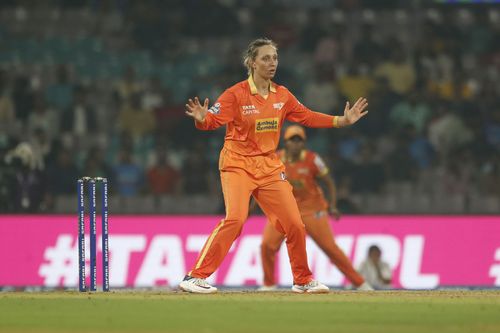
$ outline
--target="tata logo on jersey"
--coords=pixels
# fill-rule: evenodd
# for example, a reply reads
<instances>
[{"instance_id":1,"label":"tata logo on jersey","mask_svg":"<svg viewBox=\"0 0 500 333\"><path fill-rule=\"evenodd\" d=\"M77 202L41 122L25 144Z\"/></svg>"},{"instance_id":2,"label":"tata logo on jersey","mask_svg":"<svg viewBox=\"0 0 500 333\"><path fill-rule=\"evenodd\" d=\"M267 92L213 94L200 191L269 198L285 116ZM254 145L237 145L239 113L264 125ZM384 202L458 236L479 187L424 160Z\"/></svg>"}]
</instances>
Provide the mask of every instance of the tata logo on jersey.
<instances>
[{"instance_id":1,"label":"tata logo on jersey","mask_svg":"<svg viewBox=\"0 0 500 333\"><path fill-rule=\"evenodd\" d=\"M279 127L279 118L266 118L264 119L257 119L255 125L255 131L256 133L267 132L277 132Z\"/></svg>"},{"instance_id":2,"label":"tata logo on jersey","mask_svg":"<svg viewBox=\"0 0 500 333\"><path fill-rule=\"evenodd\" d=\"M260 114L260 111L253 105L243 105L242 108L243 109L242 114L245 115Z\"/></svg>"}]
</instances>

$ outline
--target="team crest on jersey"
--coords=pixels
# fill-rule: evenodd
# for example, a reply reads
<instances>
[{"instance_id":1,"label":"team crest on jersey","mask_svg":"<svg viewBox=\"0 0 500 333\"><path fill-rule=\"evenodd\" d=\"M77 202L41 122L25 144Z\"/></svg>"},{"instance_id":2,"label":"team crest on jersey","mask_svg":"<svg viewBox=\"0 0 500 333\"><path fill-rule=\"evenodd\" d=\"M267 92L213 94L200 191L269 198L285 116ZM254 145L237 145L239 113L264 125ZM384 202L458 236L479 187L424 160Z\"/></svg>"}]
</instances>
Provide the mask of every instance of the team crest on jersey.
<instances>
[{"instance_id":1,"label":"team crest on jersey","mask_svg":"<svg viewBox=\"0 0 500 333\"><path fill-rule=\"evenodd\" d=\"M279 118L275 117L277 118L271 118L257 119L255 123L255 131L256 133L269 132L277 132L279 127Z\"/></svg>"},{"instance_id":2,"label":"team crest on jersey","mask_svg":"<svg viewBox=\"0 0 500 333\"><path fill-rule=\"evenodd\" d=\"M281 172L280 175L281 180L285 181L287 178L286 177L286 173L285 172Z\"/></svg>"},{"instance_id":3,"label":"team crest on jersey","mask_svg":"<svg viewBox=\"0 0 500 333\"><path fill-rule=\"evenodd\" d=\"M274 103L273 106L274 109L281 110L284 105L284 103L282 102L278 103Z\"/></svg>"},{"instance_id":4,"label":"team crest on jersey","mask_svg":"<svg viewBox=\"0 0 500 333\"><path fill-rule=\"evenodd\" d=\"M220 103L216 103L207 111L215 115L218 115L220 113L220 109L221 105Z\"/></svg>"}]
</instances>

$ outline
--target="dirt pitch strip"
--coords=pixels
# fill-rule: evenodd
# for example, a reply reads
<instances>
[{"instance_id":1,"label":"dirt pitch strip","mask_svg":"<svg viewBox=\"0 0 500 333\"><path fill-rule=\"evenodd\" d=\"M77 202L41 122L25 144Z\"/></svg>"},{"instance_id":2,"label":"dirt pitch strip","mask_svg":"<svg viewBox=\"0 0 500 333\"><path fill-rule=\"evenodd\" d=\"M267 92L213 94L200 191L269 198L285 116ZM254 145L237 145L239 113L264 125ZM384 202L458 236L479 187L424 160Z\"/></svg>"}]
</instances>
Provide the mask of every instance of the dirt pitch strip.
<instances>
[{"instance_id":1,"label":"dirt pitch strip","mask_svg":"<svg viewBox=\"0 0 500 333\"><path fill-rule=\"evenodd\" d=\"M0 332L192 332L201 333L254 332L336 332L340 333L401 332L500 332L500 290L485 291L399 291L371 292L335 291L321 295L299 295L287 292L228 291L213 295L195 295L172 291L116 291L109 293L82 293L66 291L42 292L10 292L0 293Z\"/></svg>"}]
</instances>

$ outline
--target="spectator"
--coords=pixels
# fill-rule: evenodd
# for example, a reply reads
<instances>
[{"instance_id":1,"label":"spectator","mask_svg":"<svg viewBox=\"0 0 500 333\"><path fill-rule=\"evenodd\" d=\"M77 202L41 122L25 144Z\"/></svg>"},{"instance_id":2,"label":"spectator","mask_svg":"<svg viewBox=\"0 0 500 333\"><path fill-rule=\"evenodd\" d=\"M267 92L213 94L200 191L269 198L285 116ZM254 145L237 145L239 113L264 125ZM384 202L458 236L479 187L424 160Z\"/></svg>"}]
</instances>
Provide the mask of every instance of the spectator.
<instances>
[{"instance_id":1,"label":"spectator","mask_svg":"<svg viewBox=\"0 0 500 333\"><path fill-rule=\"evenodd\" d=\"M393 107L400 99L398 95L391 91L387 79L383 78L377 78L374 83L374 87L368 98L370 105L370 113L376 114L376 117L366 117L366 120L357 127L359 131L370 138L380 138L391 129L388 120L390 111Z\"/></svg>"},{"instance_id":2,"label":"spectator","mask_svg":"<svg viewBox=\"0 0 500 333\"><path fill-rule=\"evenodd\" d=\"M337 205L339 210L344 214L357 214L361 213L361 211L356 203L352 199L352 193L351 186L352 180L349 176L340 177L340 181L338 181L337 192Z\"/></svg>"},{"instance_id":3,"label":"spectator","mask_svg":"<svg viewBox=\"0 0 500 333\"><path fill-rule=\"evenodd\" d=\"M162 84L158 77L154 77L149 81L147 86L142 97L142 101L141 104L143 109L148 110L154 110L162 106L164 103L163 97L164 97Z\"/></svg>"},{"instance_id":4,"label":"spectator","mask_svg":"<svg viewBox=\"0 0 500 333\"><path fill-rule=\"evenodd\" d=\"M9 125L15 123L15 117L14 104L6 86L4 86L4 83L0 82L0 124L5 125Z\"/></svg>"},{"instance_id":5,"label":"spectator","mask_svg":"<svg viewBox=\"0 0 500 333\"><path fill-rule=\"evenodd\" d=\"M54 140L52 140L42 128L35 128L31 134L29 141L33 151L35 161L38 169L44 170L47 165L51 163L54 159Z\"/></svg>"},{"instance_id":6,"label":"spectator","mask_svg":"<svg viewBox=\"0 0 500 333\"><path fill-rule=\"evenodd\" d=\"M102 149L96 146L94 146L89 149L84 165L81 176L97 177L101 177L108 178L109 183L113 183L113 174L112 170L104 160L104 154Z\"/></svg>"},{"instance_id":7,"label":"spectator","mask_svg":"<svg viewBox=\"0 0 500 333\"><path fill-rule=\"evenodd\" d=\"M30 143L23 142L18 145L6 155L6 165L12 169L9 175L11 178L7 179L7 183L11 185L7 188L10 193L8 200L12 202L10 206L13 212L24 213L33 213L45 210L46 206L44 201L46 196L46 184L42 172L38 167L35 155Z\"/></svg>"},{"instance_id":8,"label":"spectator","mask_svg":"<svg viewBox=\"0 0 500 333\"><path fill-rule=\"evenodd\" d=\"M433 146L442 156L447 157L452 150L471 142L474 139L472 131L470 131L460 117L451 111L447 105L442 104L438 107L436 117L431 122L429 126L429 140Z\"/></svg>"},{"instance_id":9,"label":"spectator","mask_svg":"<svg viewBox=\"0 0 500 333\"><path fill-rule=\"evenodd\" d=\"M395 149L388 157L386 160L386 174L389 178L391 180L395 182L409 182L415 180L417 177L417 172L418 170L415 162L410 154L409 143L409 139L404 132L402 133L397 133L395 145L396 143Z\"/></svg>"},{"instance_id":10,"label":"spectator","mask_svg":"<svg viewBox=\"0 0 500 333\"><path fill-rule=\"evenodd\" d=\"M376 289L387 289L391 288L392 272L388 264L381 259L382 255L381 249L377 245L373 245L369 247L367 259L360 264L358 271L372 287Z\"/></svg>"},{"instance_id":11,"label":"spectator","mask_svg":"<svg viewBox=\"0 0 500 333\"><path fill-rule=\"evenodd\" d=\"M55 162L48 166L47 175L50 186L49 191L52 196L74 194L76 189L75 184L75 180L79 178L79 172L76 165L72 159L72 155L70 150L61 147L58 152Z\"/></svg>"},{"instance_id":12,"label":"spectator","mask_svg":"<svg viewBox=\"0 0 500 333\"><path fill-rule=\"evenodd\" d=\"M354 102L358 96L369 96L371 92L375 87L373 78L369 75L367 66L362 64L355 63L351 63L348 68L347 74L341 77L338 82L339 88L340 93L349 101Z\"/></svg>"},{"instance_id":13,"label":"spectator","mask_svg":"<svg viewBox=\"0 0 500 333\"><path fill-rule=\"evenodd\" d=\"M378 65L375 71L375 76L386 78L392 91L400 95L408 94L413 89L416 79L415 69L407 58L404 53L404 48L399 43L392 41L391 54L390 60L385 61Z\"/></svg>"},{"instance_id":14,"label":"spectator","mask_svg":"<svg viewBox=\"0 0 500 333\"><path fill-rule=\"evenodd\" d=\"M168 89L164 89L162 93L162 104L154 108L154 112L156 124L156 127L160 130L164 131L171 134L178 125L180 121L184 119L183 114L183 107L180 105L176 105L173 99L171 91Z\"/></svg>"},{"instance_id":15,"label":"spectator","mask_svg":"<svg viewBox=\"0 0 500 333\"><path fill-rule=\"evenodd\" d=\"M55 82L46 89L45 94L46 99L50 106L55 108L56 110L61 111L65 110L70 107L73 100L73 86L70 81L68 69L66 65L59 65L56 70L56 78Z\"/></svg>"},{"instance_id":16,"label":"spectator","mask_svg":"<svg viewBox=\"0 0 500 333\"><path fill-rule=\"evenodd\" d=\"M88 105L86 88L79 86L74 90L74 99L70 106L62 113L61 127L62 133L68 133L79 138L83 138L88 135L96 132L97 128L97 122L96 115L93 109Z\"/></svg>"},{"instance_id":17,"label":"spectator","mask_svg":"<svg viewBox=\"0 0 500 333\"><path fill-rule=\"evenodd\" d=\"M425 133L419 134L412 125L407 125L404 130L405 134L409 141L409 153L415 164L421 169L426 169L430 168L433 164L436 157L436 153L432 145L427 138Z\"/></svg>"},{"instance_id":18,"label":"spectator","mask_svg":"<svg viewBox=\"0 0 500 333\"><path fill-rule=\"evenodd\" d=\"M119 116L118 122L120 129L129 132L134 139L140 139L146 135L152 133L155 125L154 116L152 112L143 108L141 104L141 94L134 94L129 99L122 107Z\"/></svg>"},{"instance_id":19,"label":"spectator","mask_svg":"<svg viewBox=\"0 0 500 333\"><path fill-rule=\"evenodd\" d=\"M30 112L27 123L27 127L29 132L31 133L35 131L35 129L41 129L46 134L48 138L53 139L58 135L58 121L57 116L54 111L48 108L45 102L43 94L36 93L34 99L33 112Z\"/></svg>"},{"instance_id":20,"label":"spectator","mask_svg":"<svg viewBox=\"0 0 500 333\"><path fill-rule=\"evenodd\" d=\"M115 93L119 103L123 103L130 99L131 97L140 93L143 91L143 87L141 83L136 80L136 74L134 68L130 66L125 69L122 78L116 84Z\"/></svg>"},{"instance_id":21,"label":"spectator","mask_svg":"<svg viewBox=\"0 0 500 333\"><path fill-rule=\"evenodd\" d=\"M452 75L449 77L445 77L440 81L431 81L429 85L429 90L446 101L467 100L471 99L473 94L473 89L471 83L467 81L463 73L458 73L452 72Z\"/></svg>"},{"instance_id":22,"label":"spectator","mask_svg":"<svg viewBox=\"0 0 500 333\"><path fill-rule=\"evenodd\" d=\"M213 175L208 167L208 162L204 154L204 149L200 142L198 142L195 148L186 156L182 170L182 185L183 193L187 195L198 194L209 194L209 192L215 188L215 186L211 186L213 182Z\"/></svg>"},{"instance_id":23,"label":"spectator","mask_svg":"<svg viewBox=\"0 0 500 333\"><path fill-rule=\"evenodd\" d=\"M306 85L304 93L304 103L309 106L312 110L316 110L325 113L332 114L339 111L335 109L338 107L338 93L333 81L333 74L329 71L323 68L318 68L315 72L315 79Z\"/></svg>"},{"instance_id":24,"label":"spectator","mask_svg":"<svg viewBox=\"0 0 500 333\"><path fill-rule=\"evenodd\" d=\"M142 188L143 181L144 176L141 168L134 162L132 158L131 151L127 149L121 149L119 156L119 163L115 166L114 171L114 183L118 194L124 196L128 197L137 195L141 192Z\"/></svg>"},{"instance_id":25,"label":"spectator","mask_svg":"<svg viewBox=\"0 0 500 333\"><path fill-rule=\"evenodd\" d=\"M401 129L407 125L413 126L417 133L422 133L431 115L431 111L427 104L423 102L420 95L415 91L410 93L408 98L403 100L398 103L391 109L390 118L393 128L397 130Z\"/></svg>"},{"instance_id":26,"label":"spectator","mask_svg":"<svg viewBox=\"0 0 500 333\"><path fill-rule=\"evenodd\" d=\"M364 144L362 147L357 158L352 175L352 190L356 193L375 193L381 189L385 181L384 170L382 164L375 159L375 147L371 144Z\"/></svg>"},{"instance_id":27,"label":"spectator","mask_svg":"<svg viewBox=\"0 0 500 333\"><path fill-rule=\"evenodd\" d=\"M180 173L169 164L167 160L167 155L165 151L161 150L162 151L157 151L156 164L147 171L147 175L149 191L156 196L161 195L176 194L180 194Z\"/></svg>"},{"instance_id":28,"label":"spectator","mask_svg":"<svg viewBox=\"0 0 500 333\"><path fill-rule=\"evenodd\" d=\"M14 86L12 94L12 98L14 103L14 108L16 115L16 119L25 122L29 116L30 113L33 108L33 104L34 94L28 77L24 76L18 76L14 82Z\"/></svg>"}]
</instances>

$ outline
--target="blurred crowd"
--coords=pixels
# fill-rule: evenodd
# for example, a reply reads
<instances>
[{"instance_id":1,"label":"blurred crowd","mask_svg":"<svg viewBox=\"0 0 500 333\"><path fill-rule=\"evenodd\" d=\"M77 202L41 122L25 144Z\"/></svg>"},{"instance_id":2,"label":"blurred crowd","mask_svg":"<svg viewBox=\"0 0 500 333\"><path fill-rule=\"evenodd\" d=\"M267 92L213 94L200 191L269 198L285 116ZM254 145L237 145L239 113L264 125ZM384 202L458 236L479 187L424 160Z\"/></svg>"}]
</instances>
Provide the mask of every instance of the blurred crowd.
<instances>
[{"instance_id":1,"label":"blurred crowd","mask_svg":"<svg viewBox=\"0 0 500 333\"><path fill-rule=\"evenodd\" d=\"M0 212L52 212L58 197L76 195L76 178L84 176L109 177L113 195L124 197L153 196L191 197L196 196L219 197L217 161L224 134L223 129L210 134L198 132L184 114L184 103L189 96L208 97L213 102L224 89L246 78L241 56L249 41L262 35L278 42L280 61L276 82L285 85L307 106L314 110L331 114L341 114L346 103L364 95L369 101L369 115L351 128L339 130L308 130L308 146L322 155L330 166L337 183L340 206L345 212L366 213L370 211L354 198L366 195L382 196L406 191L412 195L436 198L459 195L463 205L473 198L488 197L500 202L500 11L495 7L415 6L392 0L387 8L364 6L362 1L338 1L334 7L329 1L295 1L99 1L46 1L33 4L26 1L2 1L0 8L0 111Z\"/></svg>"}]
</instances>

